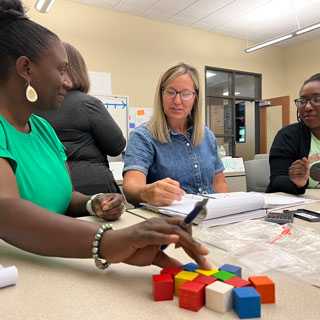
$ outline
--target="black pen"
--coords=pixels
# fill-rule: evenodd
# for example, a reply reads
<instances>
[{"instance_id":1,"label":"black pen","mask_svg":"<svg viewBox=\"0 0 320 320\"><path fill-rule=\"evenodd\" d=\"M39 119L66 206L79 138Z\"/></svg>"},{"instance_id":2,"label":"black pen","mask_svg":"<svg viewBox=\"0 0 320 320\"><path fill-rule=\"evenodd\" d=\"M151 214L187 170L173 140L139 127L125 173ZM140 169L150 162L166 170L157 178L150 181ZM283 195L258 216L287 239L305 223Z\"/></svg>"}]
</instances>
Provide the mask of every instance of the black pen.
<instances>
[{"instance_id":1,"label":"black pen","mask_svg":"<svg viewBox=\"0 0 320 320\"><path fill-rule=\"evenodd\" d=\"M179 227L184 230L188 227L197 216L201 213L207 209L205 207L209 199L207 198L206 198L202 200L197 202L195 205L194 209L188 214L180 224ZM169 245L162 245L161 248L161 250L165 250L168 246Z\"/></svg>"}]
</instances>

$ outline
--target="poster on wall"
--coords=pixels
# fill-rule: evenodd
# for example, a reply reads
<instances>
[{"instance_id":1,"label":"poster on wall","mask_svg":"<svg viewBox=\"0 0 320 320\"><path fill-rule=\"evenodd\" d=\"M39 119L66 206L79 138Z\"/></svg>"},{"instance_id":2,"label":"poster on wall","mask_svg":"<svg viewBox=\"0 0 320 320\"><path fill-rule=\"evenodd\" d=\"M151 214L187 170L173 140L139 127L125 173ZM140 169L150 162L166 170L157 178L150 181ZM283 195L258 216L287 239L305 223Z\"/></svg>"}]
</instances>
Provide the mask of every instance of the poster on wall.
<instances>
[{"instance_id":1,"label":"poster on wall","mask_svg":"<svg viewBox=\"0 0 320 320\"><path fill-rule=\"evenodd\" d=\"M112 95L111 84L111 73L96 72L90 71L89 70L90 87L88 94L95 96L110 96Z\"/></svg>"},{"instance_id":2,"label":"poster on wall","mask_svg":"<svg viewBox=\"0 0 320 320\"><path fill-rule=\"evenodd\" d=\"M129 126L129 135L130 133L130 132L143 123L149 121L153 112L153 109L151 108L131 107L129 109L129 120L128 118Z\"/></svg>"}]
</instances>

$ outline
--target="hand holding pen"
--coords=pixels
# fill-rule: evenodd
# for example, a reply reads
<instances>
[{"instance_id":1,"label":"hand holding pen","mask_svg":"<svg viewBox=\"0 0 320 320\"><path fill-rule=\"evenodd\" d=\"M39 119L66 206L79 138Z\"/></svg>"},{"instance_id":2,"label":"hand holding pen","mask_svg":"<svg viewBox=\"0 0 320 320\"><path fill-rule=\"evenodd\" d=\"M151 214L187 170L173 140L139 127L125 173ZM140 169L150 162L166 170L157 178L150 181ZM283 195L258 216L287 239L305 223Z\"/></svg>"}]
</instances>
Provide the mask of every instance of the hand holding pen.
<instances>
[{"instance_id":1,"label":"hand holding pen","mask_svg":"<svg viewBox=\"0 0 320 320\"><path fill-rule=\"evenodd\" d=\"M207 198L197 202L195 205L194 209L189 213L179 225L181 229L185 230L193 221L199 214L205 213L206 209L206 205L209 199ZM168 246L169 245L163 245L162 247L161 245L161 250L165 250Z\"/></svg>"}]
</instances>

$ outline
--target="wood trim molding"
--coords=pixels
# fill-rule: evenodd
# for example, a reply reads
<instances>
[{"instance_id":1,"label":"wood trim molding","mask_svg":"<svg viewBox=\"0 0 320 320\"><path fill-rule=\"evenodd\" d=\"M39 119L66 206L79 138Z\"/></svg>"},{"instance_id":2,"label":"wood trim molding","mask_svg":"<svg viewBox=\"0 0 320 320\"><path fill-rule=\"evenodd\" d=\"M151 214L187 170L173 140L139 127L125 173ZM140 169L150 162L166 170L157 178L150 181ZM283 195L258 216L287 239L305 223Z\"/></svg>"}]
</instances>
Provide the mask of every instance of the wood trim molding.
<instances>
[{"instance_id":1,"label":"wood trim molding","mask_svg":"<svg viewBox=\"0 0 320 320\"><path fill-rule=\"evenodd\" d=\"M267 108L278 106L282 106L282 127L286 126L286 125L290 124L290 96L282 96L284 97L279 97L268 99L262 100L266 102L268 101L271 104L259 108L260 120L260 153L268 153L267 150Z\"/></svg>"}]
</instances>

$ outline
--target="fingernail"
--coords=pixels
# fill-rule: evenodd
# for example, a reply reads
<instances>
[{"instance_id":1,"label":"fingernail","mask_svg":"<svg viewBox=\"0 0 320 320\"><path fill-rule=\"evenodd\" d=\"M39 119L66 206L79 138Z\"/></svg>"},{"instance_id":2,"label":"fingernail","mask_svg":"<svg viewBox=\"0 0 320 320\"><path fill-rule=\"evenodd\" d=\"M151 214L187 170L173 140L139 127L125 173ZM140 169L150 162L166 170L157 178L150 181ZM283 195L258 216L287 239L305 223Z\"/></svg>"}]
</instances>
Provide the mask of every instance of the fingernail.
<instances>
[{"instance_id":1,"label":"fingernail","mask_svg":"<svg viewBox=\"0 0 320 320\"><path fill-rule=\"evenodd\" d=\"M207 270L211 270L212 268L211 264L207 261L205 261L205 267Z\"/></svg>"}]
</instances>

